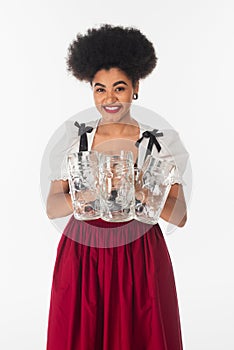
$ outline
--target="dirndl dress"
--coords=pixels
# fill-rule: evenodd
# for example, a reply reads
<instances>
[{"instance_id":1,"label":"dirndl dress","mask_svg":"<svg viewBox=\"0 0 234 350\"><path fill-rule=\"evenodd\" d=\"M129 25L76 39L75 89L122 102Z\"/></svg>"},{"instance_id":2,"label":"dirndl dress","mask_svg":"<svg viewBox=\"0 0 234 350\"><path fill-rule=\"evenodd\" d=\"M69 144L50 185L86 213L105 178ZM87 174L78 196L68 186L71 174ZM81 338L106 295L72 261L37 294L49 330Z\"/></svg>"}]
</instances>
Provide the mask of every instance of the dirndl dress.
<instances>
[{"instance_id":1,"label":"dirndl dress","mask_svg":"<svg viewBox=\"0 0 234 350\"><path fill-rule=\"evenodd\" d=\"M47 339L47 350L182 350L182 340L178 301L172 264L164 238L160 228L159 224L151 225L134 220L127 222L107 222L101 219L97 219L86 222L77 220L72 215L63 232L58 246L52 284ZM178 167L178 176L183 173L186 164L187 154L176 133L169 129L163 133L160 156L167 159L172 159L176 158ZM86 135L88 139L88 147L90 151L96 128L97 121L91 126L93 131ZM74 136L73 146L69 150L75 152L80 150L81 141ZM63 164L56 177L67 178L66 170ZM142 140L139 150L139 163L142 162L141 151L144 147L144 143L149 141ZM59 156L64 165L65 155L59 151ZM141 136L148 129L141 124ZM57 159L57 155L52 155L51 160ZM135 239L128 239L134 233ZM174 151L173 157L169 149ZM174 182L180 181L179 177Z\"/></svg>"},{"instance_id":2,"label":"dirndl dress","mask_svg":"<svg viewBox=\"0 0 234 350\"><path fill-rule=\"evenodd\" d=\"M48 327L47 350L175 350L182 350L182 341L178 302L172 264L164 238L159 225L150 225L133 220L129 222L121 223L107 222L100 219L84 222L76 220L72 215L63 233L59 243L53 277ZM96 247L100 243L100 232L104 228L105 239L109 239L114 246L115 240L122 241L122 245L105 248ZM131 232L135 232L139 237L130 243L124 244Z\"/></svg>"}]
</instances>

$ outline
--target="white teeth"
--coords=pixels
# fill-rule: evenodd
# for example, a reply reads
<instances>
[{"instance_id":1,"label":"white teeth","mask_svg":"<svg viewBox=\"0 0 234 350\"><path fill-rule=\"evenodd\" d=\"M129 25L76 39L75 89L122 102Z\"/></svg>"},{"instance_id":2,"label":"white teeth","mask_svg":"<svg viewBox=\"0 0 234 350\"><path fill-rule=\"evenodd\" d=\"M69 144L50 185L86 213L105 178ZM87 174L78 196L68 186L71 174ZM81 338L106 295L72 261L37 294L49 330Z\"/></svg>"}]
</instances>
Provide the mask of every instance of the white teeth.
<instances>
[{"instance_id":1,"label":"white teeth","mask_svg":"<svg viewBox=\"0 0 234 350\"><path fill-rule=\"evenodd\" d=\"M120 108L118 107L107 107L106 105L105 109L110 110L116 110Z\"/></svg>"}]
</instances>

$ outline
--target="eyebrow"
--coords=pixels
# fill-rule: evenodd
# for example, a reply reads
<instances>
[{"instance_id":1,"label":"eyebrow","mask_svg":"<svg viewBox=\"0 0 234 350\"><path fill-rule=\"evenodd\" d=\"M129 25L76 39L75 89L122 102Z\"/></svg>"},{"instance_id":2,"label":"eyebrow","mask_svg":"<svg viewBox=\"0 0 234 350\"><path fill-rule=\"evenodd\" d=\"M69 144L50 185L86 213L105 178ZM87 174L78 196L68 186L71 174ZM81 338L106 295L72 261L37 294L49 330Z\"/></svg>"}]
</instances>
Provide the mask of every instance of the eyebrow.
<instances>
[{"instance_id":1,"label":"eyebrow","mask_svg":"<svg viewBox=\"0 0 234 350\"><path fill-rule=\"evenodd\" d=\"M116 85L123 84L127 86L128 84L125 82L123 81L118 81L114 83L113 86L114 88ZM105 85L100 83L95 83L94 87L98 86L105 87Z\"/></svg>"}]
</instances>

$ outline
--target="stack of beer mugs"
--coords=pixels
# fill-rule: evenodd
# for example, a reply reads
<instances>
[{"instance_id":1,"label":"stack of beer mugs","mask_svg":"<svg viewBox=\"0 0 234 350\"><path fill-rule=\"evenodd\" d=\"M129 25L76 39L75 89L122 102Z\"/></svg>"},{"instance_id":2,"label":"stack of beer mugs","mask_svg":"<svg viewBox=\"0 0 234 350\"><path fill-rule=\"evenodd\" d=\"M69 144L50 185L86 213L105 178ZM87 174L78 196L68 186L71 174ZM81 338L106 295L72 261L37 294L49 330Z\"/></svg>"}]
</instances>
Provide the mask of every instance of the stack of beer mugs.
<instances>
[{"instance_id":1,"label":"stack of beer mugs","mask_svg":"<svg viewBox=\"0 0 234 350\"><path fill-rule=\"evenodd\" d=\"M134 167L133 154L131 151L126 151L122 150L117 154L99 153L95 151L86 151L74 153L67 156L67 164L69 176L69 185L74 211L74 217L79 220L91 220L100 218L106 221L119 222L129 221L133 219L150 224L156 224L158 221L170 190L174 170L175 166L166 160L158 158L148 155L141 169Z\"/></svg>"}]
</instances>

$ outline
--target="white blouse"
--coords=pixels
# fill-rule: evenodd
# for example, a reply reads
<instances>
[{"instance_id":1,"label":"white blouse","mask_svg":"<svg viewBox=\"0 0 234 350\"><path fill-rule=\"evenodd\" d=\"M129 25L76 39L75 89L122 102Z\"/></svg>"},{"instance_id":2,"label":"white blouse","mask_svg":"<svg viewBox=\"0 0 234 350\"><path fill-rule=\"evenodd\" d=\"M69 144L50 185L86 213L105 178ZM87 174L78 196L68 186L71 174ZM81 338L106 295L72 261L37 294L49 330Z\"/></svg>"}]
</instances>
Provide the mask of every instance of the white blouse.
<instances>
[{"instance_id":1,"label":"white blouse","mask_svg":"<svg viewBox=\"0 0 234 350\"><path fill-rule=\"evenodd\" d=\"M151 154L155 157L165 159L173 163L176 168L174 175L173 183L183 183L183 175L185 171L189 156L189 155L180 138L178 133L173 129L162 129L157 131L156 139L161 148L159 152L155 144L153 146ZM51 181L56 180L68 180L68 174L66 164L66 156L70 153L78 152L80 144L80 136L78 136L78 128L74 125L74 121L68 120L64 125L63 137L56 143L50 153L49 158L50 175L49 178ZM141 168L143 164L147 147L149 142L149 138L143 137L143 138L138 147L138 155L137 166ZM84 124L93 128L91 132L86 132L88 143L88 150L91 150L96 130L100 119L93 120ZM151 127L138 122L140 129L140 139L145 131L151 131L156 130Z\"/></svg>"}]
</instances>

